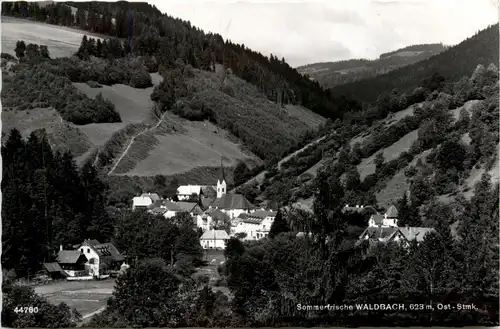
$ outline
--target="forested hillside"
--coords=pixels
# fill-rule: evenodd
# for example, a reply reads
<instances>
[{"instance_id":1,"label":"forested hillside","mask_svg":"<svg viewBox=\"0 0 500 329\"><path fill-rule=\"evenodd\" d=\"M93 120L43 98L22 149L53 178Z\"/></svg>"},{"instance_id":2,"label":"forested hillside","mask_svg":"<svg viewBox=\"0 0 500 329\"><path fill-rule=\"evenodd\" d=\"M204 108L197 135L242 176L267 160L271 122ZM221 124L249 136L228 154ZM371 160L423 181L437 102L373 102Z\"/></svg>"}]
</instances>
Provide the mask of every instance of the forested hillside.
<instances>
[{"instance_id":1,"label":"forested hillside","mask_svg":"<svg viewBox=\"0 0 500 329\"><path fill-rule=\"evenodd\" d=\"M239 77L255 85L271 100L280 104L300 104L325 117L334 118L341 117L346 108L355 106L343 98L335 98L318 84L304 77L286 63L285 59L279 59L273 55L267 57L246 47L224 39L218 34L206 33L194 27L188 22L173 18L167 15L157 16L157 10L147 5L133 5L122 3L115 5L96 3L87 3L89 15L85 15L83 9L73 15L70 7L62 3L55 3L40 8L36 3L18 2L2 2L2 14L69 26L75 26L88 31L100 33L120 38L130 38L131 43L126 42L127 47L133 47L128 50L137 55L154 56L159 64L170 68L178 59L197 68L209 69L216 63L223 64Z\"/></svg>"},{"instance_id":2,"label":"forested hillside","mask_svg":"<svg viewBox=\"0 0 500 329\"><path fill-rule=\"evenodd\" d=\"M443 51L447 48L441 44L424 44L422 45L414 45L406 47L380 55L379 59L372 60L360 59L354 59L336 62L314 63L298 67L297 70L313 80L318 82L325 88L331 88L335 86L370 78L383 74L404 66L410 65L428 58Z\"/></svg>"},{"instance_id":3,"label":"forested hillside","mask_svg":"<svg viewBox=\"0 0 500 329\"><path fill-rule=\"evenodd\" d=\"M499 27L496 23L468 38L459 44L442 52L437 55L409 66L403 67L385 74L373 78L337 86L332 89L332 93L338 97L342 95L353 98L361 102L373 102L381 95L390 93L393 89L397 89L400 93L407 93L413 90L423 80L435 73L439 73L448 81L458 80L464 76L470 76L479 63L486 67L491 63L498 63L499 53Z\"/></svg>"}]
</instances>

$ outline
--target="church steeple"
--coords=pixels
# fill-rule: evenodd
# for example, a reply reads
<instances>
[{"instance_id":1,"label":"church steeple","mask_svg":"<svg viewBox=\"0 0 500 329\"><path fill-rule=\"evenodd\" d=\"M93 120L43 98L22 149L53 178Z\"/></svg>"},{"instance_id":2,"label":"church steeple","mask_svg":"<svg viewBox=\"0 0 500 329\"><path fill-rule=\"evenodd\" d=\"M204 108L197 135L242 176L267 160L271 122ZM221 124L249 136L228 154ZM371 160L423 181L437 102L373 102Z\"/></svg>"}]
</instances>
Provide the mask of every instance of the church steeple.
<instances>
[{"instance_id":1,"label":"church steeple","mask_svg":"<svg viewBox=\"0 0 500 329\"><path fill-rule=\"evenodd\" d=\"M221 158L221 169L219 178L217 182L217 198L219 198L226 194L226 182L224 170L223 166L222 157Z\"/></svg>"}]
</instances>

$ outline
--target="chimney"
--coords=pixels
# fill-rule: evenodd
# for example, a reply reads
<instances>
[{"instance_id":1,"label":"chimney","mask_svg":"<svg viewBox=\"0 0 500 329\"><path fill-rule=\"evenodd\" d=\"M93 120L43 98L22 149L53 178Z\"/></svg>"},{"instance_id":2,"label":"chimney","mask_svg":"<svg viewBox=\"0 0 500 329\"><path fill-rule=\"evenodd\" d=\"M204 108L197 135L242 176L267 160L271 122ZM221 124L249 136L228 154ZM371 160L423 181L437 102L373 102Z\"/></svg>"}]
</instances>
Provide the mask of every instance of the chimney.
<instances>
[{"instance_id":1,"label":"chimney","mask_svg":"<svg viewBox=\"0 0 500 329\"><path fill-rule=\"evenodd\" d=\"M60 251L63 251L63 245L60 245Z\"/></svg>"},{"instance_id":2,"label":"chimney","mask_svg":"<svg viewBox=\"0 0 500 329\"><path fill-rule=\"evenodd\" d=\"M364 205L361 205L361 208L364 208Z\"/></svg>"},{"instance_id":3,"label":"chimney","mask_svg":"<svg viewBox=\"0 0 500 329\"><path fill-rule=\"evenodd\" d=\"M345 204L347 205L344 207L348 208L349 206L349 204Z\"/></svg>"},{"instance_id":4,"label":"chimney","mask_svg":"<svg viewBox=\"0 0 500 329\"><path fill-rule=\"evenodd\" d=\"M359 205L356 205L356 208L359 208Z\"/></svg>"}]
</instances>

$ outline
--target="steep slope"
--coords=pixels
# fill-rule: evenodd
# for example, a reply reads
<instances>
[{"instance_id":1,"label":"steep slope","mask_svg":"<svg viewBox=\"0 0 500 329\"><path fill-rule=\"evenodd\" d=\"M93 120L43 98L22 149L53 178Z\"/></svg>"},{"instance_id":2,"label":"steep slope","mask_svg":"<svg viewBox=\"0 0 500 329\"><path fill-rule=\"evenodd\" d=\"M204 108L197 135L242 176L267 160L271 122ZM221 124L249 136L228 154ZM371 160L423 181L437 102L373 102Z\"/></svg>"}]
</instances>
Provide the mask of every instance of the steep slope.
<instances>
[{"instance_id":1,"label":"steep slope","mask_svg":"<svg viewBox=\"0 0 500 329\"><path fill-rule=\"evenodd\" d=\"M490 26L465 40L456 46L451 47L437 55L416 63L373 78L337 86L332 89L332 93L337 96L344 95L365 102L374 102L380 94L388 93L397 88L401 92L410 92L422 82L436 72L440 74L448 81L454 81L471 74L478 64L486 66L492 63L497 63L499 56L499 41L498 24Z\"/></svg>"},{"instance_id":2,"label":"steep slope","mask_svg":"<svg viewBox=\"0 0 500 329\"><path fill-rule=\"evenodd\" d=\"M447 48L441 44L425 44L410 46L380 55L380 58L374 60L358 59L335 62L317 63L297 67L298 72L306 75L326 88L331 88L335 86L373 77L387 73L398 68L413 64L440 53Z\"/></svg>"},{"instance_id":3,"label":"steep slope","mask_svg":"<svg viewBox=\"0 0 500 329\"><path fill-rule=\"evenodd\" d=\"M31 110L23 111L13 108L4 114L4 132L16 126L26 135L41 128L46 129L53 148L63 151L70 150L80 164L88 160L115 175L151 176L160 175L171 176L186 173L203 168L218 167L222 159L225 166L232 167L242 160L251 168L263 164L262 159L278 155L297 144L305 133L320 126L325 122L324 118L302 106L289 104L281 106L271 101L257 88L233 74L228 74L222 82L219 75L224 69L218 63L214 72L189 68L190 73L185 82L193 91L177 101L189 107L203 106L214 110L215 122L182 118L184 113L165 112L161 121L155 115L151 94L164 78L158 73L151 73L152 87L134 88L128 80L121 78L124 82L107 85L92 83L88 80L101 79L100 70L105 61L95 58L88 61L75 59L29 64L56 74L63 74L73 80L74 92L89 100L96 100L100 97L111 104L120 118L120 122L95 122L83 125L65 122L55 110L32 108L34 104L21 104ZM29 41L37 37L43 44L50 34L58 36L59 26L31 22L24 25L14 25L3 35L16 39L21 32ZM75 46L69 45L64 51L66 55L73 53ZM37 36L37 26L42 26L47 33ZM37 80L42 88L54 81ZM19 95L10 92L9 97L19 103ZM45 103L57 102L56 98L47 98ZM56 43L48 43L49 53ZM253 154L252 149L260 150L259 156ZM35 82L30 79L26 83ZM15 77L15 71L10 78Z\"/></svg>"}]
</instances>

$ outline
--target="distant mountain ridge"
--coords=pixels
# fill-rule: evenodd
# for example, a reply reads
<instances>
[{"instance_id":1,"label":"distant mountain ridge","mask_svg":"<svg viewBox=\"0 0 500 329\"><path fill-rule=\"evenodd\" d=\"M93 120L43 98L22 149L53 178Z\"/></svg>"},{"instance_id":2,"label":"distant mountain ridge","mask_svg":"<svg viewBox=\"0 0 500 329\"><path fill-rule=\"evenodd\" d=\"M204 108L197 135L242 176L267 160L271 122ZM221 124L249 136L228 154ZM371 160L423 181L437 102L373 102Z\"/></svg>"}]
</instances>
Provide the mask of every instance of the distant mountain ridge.
<instances>
[{"instance_id":1,"label":"distant mountain ridge","mask_svg":"<svg viewBox=\"0 0 500 329\"><path fill-rule=\"evenodd\" d=\"M297 71L302 74L307 74L312 80L316 81L326 88L331 88L335 86L348 83L370 78L379 75L384 74L401 67L413 64L419 61L424 60L449 48L438 42L438 44L428 44L412 45L393 51L381 54L379 58L375 60L361 59L354 59L342 61L315 63L298 67Z\"/></svg>"},{"instance_id":2,"label":"distant mountain ridge","mask_svg":"<svg viewBox=\"0 0 500 329\"><path fill-rule=\"evenodd\" d=\"M395 88L400 92L411 92L425 80L433 74L438 73L448 81L455 81L465 76L469 76L476 68L480 64L486 67L491 63L498 63L499 53L499 23L489 26L466 39L458 44L443 51L436 55L409 65L398 68L387 73L370 78L335 86L331 91L336 97L345 96L361 102L368 103L376 101L381 94L390 94ZM389 58L397 58L393 56Z\"/></svg>"}]
</instances>

